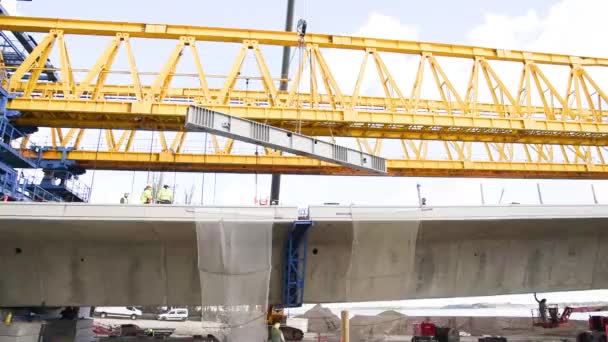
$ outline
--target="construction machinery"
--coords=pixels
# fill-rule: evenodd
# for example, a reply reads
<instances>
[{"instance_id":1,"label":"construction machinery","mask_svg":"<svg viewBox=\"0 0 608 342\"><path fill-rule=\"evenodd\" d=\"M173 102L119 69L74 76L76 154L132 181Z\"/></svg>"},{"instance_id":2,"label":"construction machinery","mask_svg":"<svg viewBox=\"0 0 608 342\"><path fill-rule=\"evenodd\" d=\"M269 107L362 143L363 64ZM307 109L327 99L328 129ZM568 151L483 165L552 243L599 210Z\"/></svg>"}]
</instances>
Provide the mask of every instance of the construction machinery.
<instances>
[{"instance_id":1,"label":"construction machinery","mask_svg":"<svg viewBox=\"0 0 608 342\"><path fill-rule=\"evenodd\" d=\"M414 324L414 330L411 342L459 342L460 340L459 330L447 327L440 327L430 322L424 322L422 323Z\"/></svg>"},{"instance_id":2,"label":"construction machinery","mask_svg":"<svg viewBox=\"0 0 608 342\"><path fill-rule=\"evenodd\" d=\"M569 322L570 317L572 313L582 313L593 312L608 311L608 306L591 306L571 307L569 306L565 307L560 316L559 309L558 305L548 305L547 310L548 316L544 319L542 319L542 315L540 314L539 310L533 310L533 326L537 327L548 328L555 328L567 325Z\"/></svg>"},{"instance_id":3,"label":"construction machinery","mask_svg":"<svg viewBox=\"0 0 608 342\"><path fill-rule=\"evenodd\" d=\"M608 316L590 316L588 320L589 327L589 331L583 332L577 335L577 342L606 342L608 334Z\"/></svg>"}]
</instances>

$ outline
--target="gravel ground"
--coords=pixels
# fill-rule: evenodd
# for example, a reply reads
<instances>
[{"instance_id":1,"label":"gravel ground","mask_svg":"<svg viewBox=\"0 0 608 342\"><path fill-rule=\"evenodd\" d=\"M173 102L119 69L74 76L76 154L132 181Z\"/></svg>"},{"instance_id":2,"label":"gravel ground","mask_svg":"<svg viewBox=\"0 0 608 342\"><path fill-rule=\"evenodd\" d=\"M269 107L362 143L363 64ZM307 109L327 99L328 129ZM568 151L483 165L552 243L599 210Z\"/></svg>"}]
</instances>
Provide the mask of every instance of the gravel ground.
<instances>
[{"instance_id":1,"label":"gravel ground","mask_svg":"<svg viewBox=\"0 0 608 342\"><path fill-rule=\"evenodd\" d=\"M135 320L116 318L104 318L94 317L95 323L99 323L105 325L135 324L141 328L174 328L175 332L170 340L174 340L184 342L194 341L191 337L194 335L199 335L206 336L206 334L213 334L217 331L218 323L212 322L193 321L189 320L184 322L170 321L161 321L149 319L141 319ZM303 341L310 342L317 341L317 338L315 334L307 334ZM151 338L143 339L125 338L124 340L132 342L145 341L155 340ZM110 339L99 339L102 341L110 341L115 342L122 341L123 339L112 338ZM326 341L331 342L337 341L337 339L331 339L331 338Z\"/></svg>"},{"instance_id":2,"label":"gravel ground","mask_svg":"<svg viewBox=\"0 0 608 342\"><path fill-rule=\"evenodd\" d=\"M104 318L94 317L95 322L107 325L134 324L142 328L174 328L175 332L170 340L174 340L182 342L196 341L191 338L194 335L199 335L206 336L206 334L213 334L217 331L218 323L213 322L187 321L183 322L167 321L161 321L149 319L143 319L135 320L115 318ZM528 342L535 342L539 341L548 342L574 341L574 338L568 338L552 336L513 336L508 338L509 342L513 341ZM394 342L398 341L411 342L411 336L391 336L384 339L379 335L379 341L389 341ZM307 333L303 341L308 342L318 342L316 334ZM327 336L319 341L326 342L336 342L340 339L335 336ZM478 337L470 336L472 337L461 337L461 342L477 342ZM145 341L153 341L153 338L142 339L126 338L123 340L132 342ZM116 342L121 341L124 339L111 338L113 339L101 339L101 341L109 341Z\"/></svg>"}]
</instances>

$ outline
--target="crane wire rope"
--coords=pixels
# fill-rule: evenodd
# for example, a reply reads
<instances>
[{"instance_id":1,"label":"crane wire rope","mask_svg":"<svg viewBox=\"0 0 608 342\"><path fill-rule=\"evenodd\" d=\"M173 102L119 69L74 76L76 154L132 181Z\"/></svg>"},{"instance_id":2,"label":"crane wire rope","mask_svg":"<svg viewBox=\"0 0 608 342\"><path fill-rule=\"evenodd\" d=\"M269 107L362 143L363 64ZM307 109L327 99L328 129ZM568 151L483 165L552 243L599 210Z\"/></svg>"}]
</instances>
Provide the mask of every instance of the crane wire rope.
<instances>
[{"instance_id":1,"label":"crane wire rope","mask_svg":"<svg viewBox=\"0 0 608 342\"><path fill-rule=\"evenodd\" d=\"M254 152L256 163L255 161L256 167L254 173L254 205L259 203L258 194L258 176L257 167L259 163L259 154L258 149L259 145L255 144L255 152ZM249 83L250 79L246 77L246 84L245 82L246 87L245 92L248 93L249 89ZM264 122L266 125L268 120L267 116ZM263 150L266 151L266 149Z\"/></svg>"},{"instance_id":2,"label":"crane wire rope","mask_svg":"<svg viewBox=\"0 0 608 342\"><path fill-rule=\"evenodd\" d=\"M134 191L134 185L136 172L137 171L133 170L131 182L131 193L130 191L131 195L132 195Z\"/></svg>"},{"instance_id":3,"label":"crane wire rope","mask_svg":"<svg viewBox=\"0 0 608 342\"><path fill-rule=\"evenodd\" d=\"M95 156L93 173L92 176L91 181L91 185L89 189L89 192L87 198L89 202L90 200L93 189L97 167L97 163L99 155L99 151L101 139L101 129L99 129L98 138Z\"/></svg>"},{"instance_id":4,"label":"crane wire rope","mask_svg":"<svg viewBox=\"0 0 608 342\"><path fill-rule=\"evenodd\" d=\"M147 181L146 181L149 185L150 181L151 166L152 160L152 152L154 145L154 139L155 133L153 130L151 133L151 136L149 152L147 176Z\"/></svg>"},{"instance_id":5,"label":"crane wire rope","mask_svg":"<svg viewBox=\"0 0 608 342\"><path fill-rule=\"evenodd\" d=\"M202 177L201 196L201 206L205 205L204 204L204 196L205 176L205 172L203 171ZM207 160L207 147L208 133L205 133L204 149L203 154L204 156L205 154L205 163Z\"/></svg>"},{"instance_id":6,"label":"crane wire rope","mask_svg":"<svg viewBox=\"0 0 608 342\"><path fill-rule=\"evenodd\" d=\"M301 135L302 122L301 117L301 113L300 90L301 76L300 74L300 78L295 86L295 91L298 95L298 100L296 101L297 115L297 121L296 132ZM304 45L304 41L303 36L299 41L297 49L298 59L298 69L303 62L304 64L303 57Z\"/></svg>"},{"instance_id":7,"label":"crane wire rope","mask_svg":"<svg viewBox=\"0 0 608 342\"><path fill-rule=\"evenodd\" d=\"M174 167L173 172L174 173L173 178L172 198L172 203L175 203L176 201L176 191L177 185L176 181L177 173L177 167L175 161L173 164Z\"/></svg>"},{"instance_id":8,"label":"crane wire rope","mask_svg":"<svg viewBox=\"0 0 608 342\"><path fill-rule=\"evenodd\" d=\"M217 205L216 199L216 195L217 177L217 172L214 172L214 177L213 194L213 205Z\"/></svg>"}]
</instances>

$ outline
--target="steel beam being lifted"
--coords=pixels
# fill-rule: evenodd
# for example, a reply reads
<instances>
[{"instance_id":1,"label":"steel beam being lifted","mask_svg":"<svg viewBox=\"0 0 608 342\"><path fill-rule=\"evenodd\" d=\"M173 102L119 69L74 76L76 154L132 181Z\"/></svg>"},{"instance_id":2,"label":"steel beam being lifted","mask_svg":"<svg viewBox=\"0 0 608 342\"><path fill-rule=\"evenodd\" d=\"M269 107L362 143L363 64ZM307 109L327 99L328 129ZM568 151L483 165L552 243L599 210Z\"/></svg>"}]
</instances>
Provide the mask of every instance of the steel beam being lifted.
<instances>
[{"instance_id":1,"label":"steel beam being lifted","mask_svg":"<svg viewBox=\"0 0 608 342\"><path fill-rule=\"evenodd\" d=\"M264 124L204 108L195 106L189 106L185 126L189 130L206 132L271 148L298 155L305 156L365 171L370 171L376 173L387 173L386 159L338 145Z\"/></svg>"}]
</instances>

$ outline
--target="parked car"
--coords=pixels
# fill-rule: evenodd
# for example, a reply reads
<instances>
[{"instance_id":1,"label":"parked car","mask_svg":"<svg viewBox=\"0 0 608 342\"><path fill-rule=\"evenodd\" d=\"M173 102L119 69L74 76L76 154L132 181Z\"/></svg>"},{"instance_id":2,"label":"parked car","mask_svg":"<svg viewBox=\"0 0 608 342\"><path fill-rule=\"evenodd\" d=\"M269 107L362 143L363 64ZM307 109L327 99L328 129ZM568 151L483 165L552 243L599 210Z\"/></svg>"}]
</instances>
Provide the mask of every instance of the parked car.
<instances>
[{"instance_id":1,"label":"parked car","mask_svg":"<svg viewBox=\"0 0 608 342\"><path fill-rule=\"evenodd\" d=\"M127 317L134 320L142 316L142 311L133 307L96 307L94 312L102 318L109 317Z\"/></svg>"},{"instance_id":2,"label":"parked car","mask_svg":"<svg viewBox=\"0 0 608 342\"><path fill-rule=\"evenodd\" d=\"M166 320L185 321L187 320L188 316L188 309L180 308L176 308L178 309L172 309L165 313L161 314L157 316L157 319L162 321Z\"/></svg>"}]
</instances>

